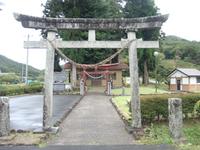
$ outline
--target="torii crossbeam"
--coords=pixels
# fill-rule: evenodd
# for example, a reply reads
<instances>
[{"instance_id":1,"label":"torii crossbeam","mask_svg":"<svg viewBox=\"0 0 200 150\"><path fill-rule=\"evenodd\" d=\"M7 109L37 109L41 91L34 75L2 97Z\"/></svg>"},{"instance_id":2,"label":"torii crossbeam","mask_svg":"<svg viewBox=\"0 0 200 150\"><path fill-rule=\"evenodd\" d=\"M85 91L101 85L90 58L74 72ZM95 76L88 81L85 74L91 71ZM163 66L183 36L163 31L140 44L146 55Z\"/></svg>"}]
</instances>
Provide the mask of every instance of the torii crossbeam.
<instances>
[{"instance_id":1,"label":"torii crossbeam","mask_svg":"<svg viewBox=\"0 0 200 150\"><path fill-rule=\"evenodd\" d=\"M93 18L51 18L45 17L43 18L24 15L15 13L14 16L16 20L21 22L23 27L25 28L44 29L50 29L54 28L58 29L62 29L66 30L67 29L92 30L103 30L107 29L118 30L130 30L143 29L156 28L160 28L164 22L168 19L168 15L162 15L145 17L137 18L117 18L107 19L101 18L103 19L97 18L99 19Z\"/></svg>"},{"instance_id":2,"label":"torii crossbeam","mask_svg":"<svg viewBox=\"0 0 200 150\"><path fill-rule=\"evenodd\" d=\"M138 67L137 52L137 48L159 48L159 44L158 41L145 41L137 40L135 31L140 29L161 28L162 24L168 19L168 15L163 15L146 17L136 18L126 18L104 19L82 18L43 18L30 16L19 14L14 14L15 19L21 22L23 27L27 28L42 29L46 29L48 33L47 34L47 40L51 41L59 48L121 48L125 46L128 42L132 41L129 46L126 47L129 49L129 66L131 81L131 92L132 112L132 116L133 120L132 125L135 128L141 128L141 112L140 105L139 86ZM47 48L46 66L45 73L45 84L43 118L43 125L44 129L50 128L49 121L50 117L51 119L52 113L53 89L53 77L54 55L54 48L50 43L45 40L41 41L27 41L23 44L25 48ZM88 41L60 41L56 39L56 34L55 30L65 30L63 29L72 30L70 29L83 30L88 30ZM119 41L96 41L95 30L127 30L127 39Z\"/></svg>"}]
</instances>

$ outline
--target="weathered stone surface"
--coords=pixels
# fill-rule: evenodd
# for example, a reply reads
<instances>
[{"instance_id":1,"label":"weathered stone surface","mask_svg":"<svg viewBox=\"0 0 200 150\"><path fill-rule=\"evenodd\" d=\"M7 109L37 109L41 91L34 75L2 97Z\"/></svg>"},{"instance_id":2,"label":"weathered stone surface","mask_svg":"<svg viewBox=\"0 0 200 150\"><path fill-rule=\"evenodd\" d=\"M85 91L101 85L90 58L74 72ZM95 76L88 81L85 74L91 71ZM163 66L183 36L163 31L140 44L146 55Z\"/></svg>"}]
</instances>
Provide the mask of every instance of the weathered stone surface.
<instances>
[{"instance_id":1,"label":"weathered stone surface","mask_svg":"<svg viewBox=\"0 0 200 150\"><path fill-rule=\"evenodd\" d=\"M64 91L65 89L65 82L67 79L67 73L63 71L61 72L54 72L54 78L53 91L56 92Z\"/></svg>"},{"instance_id":2,"label":"weathered stone surface","mask_svg":"<svg viewBox=\"0 0 200 150\"><path fill-rule=\"evenodd\" d=\"M45 76L45 81L44 88L45 86L44 95L43 112L43 127L46 129L50 127L50 118L52 117L53 107L53 86L54 78L53 80L54 70L54 61L55 51L51 44L49 43L47 44L48 48L46 52L46 59ZM49 31L47 37L48 40L53 41L55 40L56 36L56 31Z\"/></svg>"},{"instance_id":3,"label":"weathered stone surface","mask_svg":"<svg viewBox=\"0 0 200 150\"><path fill-rule=\"evenodd\" d=\"M63 72L54 72L54 83L62 83L66 81L67 80L67 76L66 72L62 71Z\"/></svg>"},{"instance_id":4,"label":"weathered stone surface","mask_svg":"<svg viewBox=\"0 0 200 150\"><path fill-rule=\"evenodd\" d=\"M105 19L85 18L47 18L35 17L26 15L18 14L15 13L14 16L16 20L21 22L23 27L27 28L42 29L93 29L91 30L99 29L97 30L104 29L122 29L126 30L127 29L132 30L136 29L155 28L160 28L164 22L168 19L168 15L162 15L145 17L137 18L119 18Z\"/></svg>"},{"instance_id":5,"label":"weathered stone surface","mask_svg":"<svg viewBox=\"0 0 200 150\"><path fill-rule=\"evenodd\" d=\"M72 81L72 86L73 88L76 87L77 79L77 71L76 64L72 64L72 78L71 83Z\"/></svg>"},{"instance_id":6,"label":"weathered stone surface","mask_svg":"<svg viewBox=\"0 0 200 150\"><path fill-rule=\"evenodd\" d=\"M141 122L141 112L140 101L139 86L139 82L138 67L137 50L137 45L136 41L134 41L130 44L129 49L129 63L130 77L131 85L130 83L131 91L131 98L132 116L133 120L132 125L133 128L140 128L142 127ZM134 32L129 32L128 35L129 40L136 40L136 33Z\"/></svg>"},{"instance_id":7,"label":"weathered stone surface","mask_svg":"<svg viewBox=\"0 0 200 150\"><path fill-rule=\"evenodd\" d=\"M168 103L169 119L169 125L170 133L172 137L175 141L179 141L182 137L182 127L183 123L182 106L182 99L178 98L170 98L168 99Z\"/></svg>"},{"instance_id":8,"label":"weathered stone surface","mask_svg":"<svg viewBox=\"0 0 200 150\"><path fill-rule=\"evenodd\" d=\"M88 33L88 41L96 41L96 34L95 30L89 30Z\"/></svg>"},{"instance_id":9,"label":"weathered stone surface","mask_svg":"<svg viewBox=\"0 0 200 150\"><path fill-rule=\"evenodd\" d=\"M54 83L53 86L53 91L56 92L61 92L65 90L65 83Z\"/></svg>"},{"instance_id":10,"label":"weathered stone surface","mask_svg":"<svg viewBox=\"0 0 200 150\"><path fill-rule=\"evenodd\" d=\"M84 85L84 81L82 79L80 82L80 95L84 96L83 95L85 94Z\"/></svg>"},{"instance_id":11,"label":"weathered stone surface","mask_svg":"<svg viewBox=\"0 0 200 150\"><path fill-rule=\"evenodd\" d=\"M10 123L9 108L9 101L8 97L0 97L0 138L1 136L5 136L9 135L10 131Z\"/></svg>"},{"instance_id":12,"label":"weathered stone surface","mask_svg":"<svg viewBox=\"0 0 200 150\"><path fill-rule=\"evenodd\" d=\"M55 41L55 44L57 48L73 48L71 49L80 48L92 48L96 49L103 48L127 48L129 47L125 45L127 45L129 41L127 40L123 40L125 41ZM47 48L47 41L45 40L41 40L43 41L25 41L24 44L24 48L37 49L42 49ZM137 48L159 48L159 42L157 41L143 41L137 40Z\"/></svg>"},{"instance_id":13,"label":"weathered stone surface","mask_svg":"<svg viewBox=\"0 0 200 150\"><path fill-rule=\"evenodd\" d=\"M111 82L108 82L107 85L107 95L111 95L112 91L111 93L112 87L112 86Z\"/></svg>"}]
</instances>

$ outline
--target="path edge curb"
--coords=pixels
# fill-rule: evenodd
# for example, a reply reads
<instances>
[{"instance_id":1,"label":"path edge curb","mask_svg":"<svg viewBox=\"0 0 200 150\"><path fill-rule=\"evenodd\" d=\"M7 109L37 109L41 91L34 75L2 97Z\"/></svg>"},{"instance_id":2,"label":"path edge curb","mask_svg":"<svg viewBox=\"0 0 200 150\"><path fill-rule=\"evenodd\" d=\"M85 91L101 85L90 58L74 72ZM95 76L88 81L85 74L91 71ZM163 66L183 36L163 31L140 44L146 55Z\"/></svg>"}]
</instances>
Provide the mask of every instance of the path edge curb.
<instances>
[{"instance_id":1,"label":"path edge curb","mask_svg":"<svg viewBox=\"0 0 200 150\"><path fill-rule=\"evenodd\" d=\"M125 130L130 134L134 133L133 132L133 129L132 128L129 124L127 120L126 120L124 116L118 108L116 104L113 102L113 98L110 98L109 101L110 101L112 105L115 109L120 118L123 122L125 126Z\"/></svg>"},{"instance_id":2,"label":"path edge curb","mask_svg":"<svg viewBox=\"0 0 200 150\"><path fill-rule=\"evenodd\" d=\"M66 110L61 118L52 125L55 127L59 127L60 129L60 126L62 123L68 116L72 111L81 101L84 97L84 96L85 95L81 96L79 100L75 103L74 104L70 109Z\"/></svg>"}]
</instances>

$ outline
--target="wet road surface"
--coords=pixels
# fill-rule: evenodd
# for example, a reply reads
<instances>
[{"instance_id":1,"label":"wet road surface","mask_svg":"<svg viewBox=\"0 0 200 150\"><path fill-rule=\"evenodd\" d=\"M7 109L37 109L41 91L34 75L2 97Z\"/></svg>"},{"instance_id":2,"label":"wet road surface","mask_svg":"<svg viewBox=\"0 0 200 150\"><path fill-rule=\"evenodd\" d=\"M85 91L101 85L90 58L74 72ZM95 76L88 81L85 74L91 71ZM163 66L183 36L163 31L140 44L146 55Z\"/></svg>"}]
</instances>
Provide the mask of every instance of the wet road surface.
<instances>
[{"instance_id":1,"label":"wet road surface","mask_svg":"<svg viewBox=\"0 0 200 150\"><path fill-rule=\"evenodd\" d=\"M10 102L10 115L11 125L11 129L20 130L18 129L27 130L34 130L42 128L42 124L43 104L43 95L32 95L34 96L29 96L15 97L11 98L9 104ZM69 110L76 102L80 100L80 96L76 95L71 96L64 96L56 95L55 97L54 95L53 110L54 108L53 113L52 124L54 124L64 115L65 111Z\"/></svg>"}]
</instances>

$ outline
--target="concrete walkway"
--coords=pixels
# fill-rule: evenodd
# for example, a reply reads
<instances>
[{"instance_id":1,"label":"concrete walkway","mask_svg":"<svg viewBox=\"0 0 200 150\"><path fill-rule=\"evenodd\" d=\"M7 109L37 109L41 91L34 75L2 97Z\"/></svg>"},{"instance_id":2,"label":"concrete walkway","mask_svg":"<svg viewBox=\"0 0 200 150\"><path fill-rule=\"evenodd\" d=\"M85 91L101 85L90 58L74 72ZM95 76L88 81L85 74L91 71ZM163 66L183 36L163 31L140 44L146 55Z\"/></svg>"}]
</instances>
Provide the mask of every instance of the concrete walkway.
<instances>
[{"instance_id":1,"label":"concrete walkway","mask_svg":"<svg viewBox=\"0 0 200 150\"><path fill-rule=\"evenodd\" d=\"M94 145L84 145L72 146L66 145L68 146L53 146L43 147L42 150L175 150L175 148L171 146L167 145L113 145L100 146ZM0 150L41 150L41 148L33 146L0 146Z\"/></svg>"},{"instance_id":2,"label":"concrete walkway","mask_svg":"<svg viewBox=\"0 0 200 150\"><path fill-rule=\"evenodd\" d=\"M85 96L75 109L73 110L63 123L59 135L48 144L57 145L121 145L134 144L132 136L127 133L124 128L124 124L111 104L108 97L103 95L90 94L90 95Z\"/></svg>"}]
</instances>

